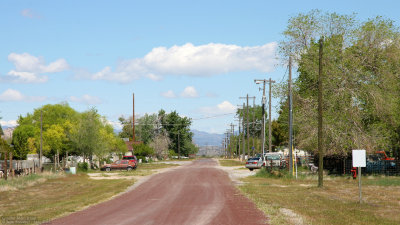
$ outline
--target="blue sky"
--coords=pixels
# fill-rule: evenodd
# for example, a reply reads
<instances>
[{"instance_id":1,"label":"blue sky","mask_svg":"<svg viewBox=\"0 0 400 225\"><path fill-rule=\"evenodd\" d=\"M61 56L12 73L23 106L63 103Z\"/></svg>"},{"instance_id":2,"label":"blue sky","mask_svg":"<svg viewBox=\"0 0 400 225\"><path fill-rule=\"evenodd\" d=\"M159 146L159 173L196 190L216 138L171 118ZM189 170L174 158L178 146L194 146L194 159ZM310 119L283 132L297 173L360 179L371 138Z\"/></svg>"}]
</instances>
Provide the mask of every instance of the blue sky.
<instances>
[{"instance_id":1,"label":"blue sky","mask_svg":"<svg viewBox=\"0 0 400 225\"><path fill-rule=\"evenodd\" d=\"M238 98L247 94L257 97L256 102L261 103L261 93L253 80L262 78L283 81L286 70L276 58L277 45L283 38L282 34L290 17L315 9L343 14L357 13L357 19L364 20L380 15L393 20L398 24L400 4L396 1L340 1L252 1L125 1L40 1L36 0L26 1L2 0L0 4L0 25L2 32L0 39L0 107L1 125L6 126L14 125L19 115L24 115L43 105L67 101L75 110L82 111L94 107L117 127L118 116L130 116L132 109L132 93L135 93L135 110L136 114L155 113L162 109L168 112L176 110L179 114L193 118L193 129L222 134L234 120L233 115L236 106L244 102ZM277 107L277 100L272 103Z\"/></svg>"}]
</instances>

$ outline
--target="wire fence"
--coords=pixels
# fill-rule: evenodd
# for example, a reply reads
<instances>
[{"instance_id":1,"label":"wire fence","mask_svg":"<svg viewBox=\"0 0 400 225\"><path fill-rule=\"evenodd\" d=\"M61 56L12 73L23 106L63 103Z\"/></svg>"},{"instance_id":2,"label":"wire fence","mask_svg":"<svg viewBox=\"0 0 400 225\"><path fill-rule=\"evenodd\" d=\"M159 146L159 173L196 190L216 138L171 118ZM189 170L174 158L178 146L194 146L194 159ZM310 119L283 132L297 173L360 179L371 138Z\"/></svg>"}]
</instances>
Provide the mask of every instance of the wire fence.
<instances>
[{"instance_id":1,"label":"wire fence","mask_svg":"<svg viewBox=\"0 0 400 225\"><path fill-rule=\"evenodd\" d=\"M400 176L400 160L366 160L366 166L361 169L362 174L379 175ZM324 169L328 171L331 174L344 175L348 174L352 174L353 167L351 158L341 159L327 158L329 159L324 159Z\"/></svg>"},{"instance_id":2,"label":"wire fence","mask_svg":"<svg viewBox=\"0 0 400 225\"><path fill-rule=\"evenodd\" d=\"M383 159L373 160L370 158L367 158L366 166L361 169L363 175L379 175L396 176L400 176L400 160L381 160ZM328 171L329 174L340 175L351 175L355 168L352 165L352 158L345 158L325 157L323 162L324 166L324 170ZM296 159L293 159L293 165L299 167L308 168L312 172L318 172L318 157L314 157L313 155L305 155L303 156L297 156ZM285 154L285 161L286 165L283 167L278 167L281 169L289 169L289 156Z\"/></svg>"},{"instance_id":3,"label":"wire fence","mask_svg":"<svg viewBox=\"0 0 400 225\"><path fill-rule=\"evenodd\" d=\"M27 175L39 172L40 171L39 164L39 160L10 160L4 161L6 160L0 160L0 178L5 178L6 176L5 175L7 174L7 177L11 177L18 176Z\"/></svg>"}]
</instances>

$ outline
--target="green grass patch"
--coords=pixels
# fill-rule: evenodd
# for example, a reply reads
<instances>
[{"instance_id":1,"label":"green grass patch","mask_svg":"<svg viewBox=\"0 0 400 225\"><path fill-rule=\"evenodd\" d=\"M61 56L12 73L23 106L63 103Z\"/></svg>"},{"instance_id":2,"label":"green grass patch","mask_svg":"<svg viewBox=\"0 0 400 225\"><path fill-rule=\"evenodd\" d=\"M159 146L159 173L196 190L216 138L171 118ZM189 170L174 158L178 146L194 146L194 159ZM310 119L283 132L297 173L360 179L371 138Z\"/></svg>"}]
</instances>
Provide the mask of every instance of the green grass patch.
<instances>
[{"instance_id":1,"label":"green grass patch","mask_svg":"<svg viewBox=\"0 0 400 225\"><path fill-rule=\"evenodd\" d=\"M371 176L371 177L364 178L366 177L362 177L362 183L363 185L382 186L400 186L400 177L389 177L381 176L375 177Z\"/></svg>"},{"instance_id":2,"label":"green grass patch","mask_svg":"<svg viewBox=\"0 0 400 225\"><path fill-rule=\"evenodd\" d=\"M220 165L223 166L229 167L240 166L245 166L245 162L237 161L239 160L225 159L221 159L223 160L219 160Z\"/></svg>"}]
</instances>

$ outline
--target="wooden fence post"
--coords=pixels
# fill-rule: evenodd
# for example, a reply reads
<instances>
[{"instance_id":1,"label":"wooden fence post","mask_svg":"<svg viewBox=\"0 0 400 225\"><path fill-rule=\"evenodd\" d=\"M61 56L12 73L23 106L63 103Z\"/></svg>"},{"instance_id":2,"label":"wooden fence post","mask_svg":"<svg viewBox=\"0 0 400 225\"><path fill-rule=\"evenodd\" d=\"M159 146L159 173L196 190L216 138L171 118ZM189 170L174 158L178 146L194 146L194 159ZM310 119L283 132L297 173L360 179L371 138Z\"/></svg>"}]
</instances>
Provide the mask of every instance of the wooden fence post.
<instances>
[{"instance_id":1,"label":"wooden fence post","mask_svg":"<svg viewBox=\"0 0 400 225\"><path fill-rule=\"evenodd\" d=\"M12 163L13 157L12 152L9 153L10 163L10 176L13 177L14 177L15 173L14 175L13 161Z\"/></svg>"},{"instance_id":2,"label":"wooden fence post","mask_svg":"<svg viewBox=\"0 0 400 225\"><path fill-rule=\"evenodd\" d=\"M8 152L5 152L4 157L4 179L7 180L7 172L8 174L7 165L7 156Z\"/></svg>"}]
</instances>

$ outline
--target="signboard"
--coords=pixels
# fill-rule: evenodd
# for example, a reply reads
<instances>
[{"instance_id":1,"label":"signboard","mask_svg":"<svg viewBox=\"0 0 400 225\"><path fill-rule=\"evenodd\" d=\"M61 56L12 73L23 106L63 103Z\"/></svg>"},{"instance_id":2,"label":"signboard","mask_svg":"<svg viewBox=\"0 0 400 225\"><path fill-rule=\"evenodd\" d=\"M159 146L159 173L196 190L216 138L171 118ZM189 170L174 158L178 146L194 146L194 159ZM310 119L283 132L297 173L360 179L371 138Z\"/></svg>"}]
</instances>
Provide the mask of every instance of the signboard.
<instances>
[{"instance_id":1,"label":"signboard","mask_svg":"<svg viewBox=\"0 0 400 225\"><path fill-rule=\"evenodd\" d=\"M353 167L366 167L366 150L352 150L352 157Z\"/></svg>"}]
</instances>

